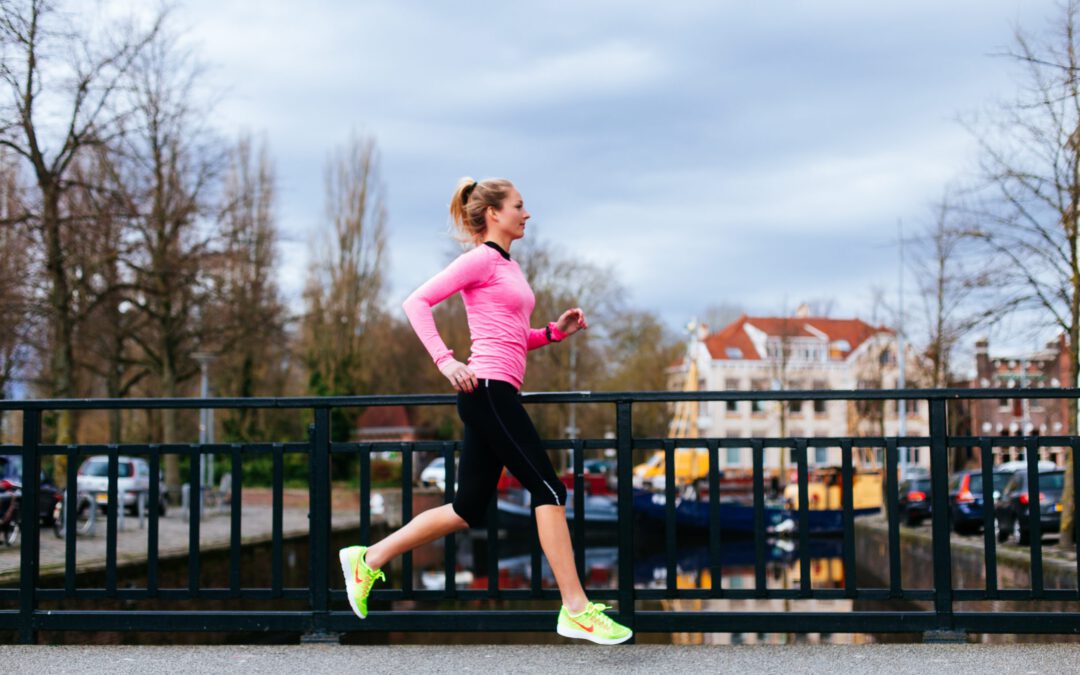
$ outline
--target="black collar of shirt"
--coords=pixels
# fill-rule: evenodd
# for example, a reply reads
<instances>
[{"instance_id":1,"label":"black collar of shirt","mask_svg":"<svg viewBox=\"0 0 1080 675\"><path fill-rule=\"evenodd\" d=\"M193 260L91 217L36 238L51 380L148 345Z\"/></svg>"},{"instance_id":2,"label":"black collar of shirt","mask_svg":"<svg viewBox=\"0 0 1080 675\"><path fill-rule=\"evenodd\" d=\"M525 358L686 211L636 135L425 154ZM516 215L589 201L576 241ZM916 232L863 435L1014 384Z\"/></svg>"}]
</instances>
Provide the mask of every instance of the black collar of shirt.
<instances>
[{"instance_id":1,"label":"black collar of shirt","mask_svg":"<svg viewBox=\"0 0 1080 675\"><path fill-rule=\"evenodd\" d=\"M499 252L502 257L507 260L511 260L509 253L504 250L496 243L492 241L485 241L484 243Z\"/></svg>"}]
</instances>

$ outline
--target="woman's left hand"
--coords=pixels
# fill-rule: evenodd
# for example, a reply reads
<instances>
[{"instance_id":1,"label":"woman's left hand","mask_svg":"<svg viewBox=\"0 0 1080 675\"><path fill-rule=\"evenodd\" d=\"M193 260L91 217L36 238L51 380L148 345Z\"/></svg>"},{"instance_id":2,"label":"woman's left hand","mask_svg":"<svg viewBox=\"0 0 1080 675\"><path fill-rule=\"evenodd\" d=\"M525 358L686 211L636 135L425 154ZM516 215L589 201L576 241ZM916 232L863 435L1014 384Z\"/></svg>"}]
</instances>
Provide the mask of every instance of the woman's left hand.
<instances>
[{"instance_id":1,"label":"woman's left hand","mask_svg":"<svg viewBox=\"0 0 1080 675\"><path fill-rule=\"evenodd\" d=\"M587 329L588 325L582 308L573 308L564 312L555 323L558 330L567 335L571 335L579 330Z\"/></svg>"}]
</instances>

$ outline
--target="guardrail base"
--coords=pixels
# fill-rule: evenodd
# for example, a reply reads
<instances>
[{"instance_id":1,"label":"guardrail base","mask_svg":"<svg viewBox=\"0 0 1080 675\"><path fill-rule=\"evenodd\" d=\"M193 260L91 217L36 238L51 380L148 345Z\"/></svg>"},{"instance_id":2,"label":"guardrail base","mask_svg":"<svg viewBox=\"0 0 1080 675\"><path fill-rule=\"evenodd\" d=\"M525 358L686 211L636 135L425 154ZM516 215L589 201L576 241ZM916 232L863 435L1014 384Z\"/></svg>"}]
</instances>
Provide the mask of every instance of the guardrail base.
<instances>
[{"instance_id":1,"label":"guardrail base","mask_svg":"<svg viewBox=\"0 0 1080 675\"><path fill-rule=\"evenodd\" d=\"M303 634L300 639L300 644L305 645L340 644L340 633L320 630L316 630Z\"/></svg>"},{"instance_id":2,"label":"guardrail base","mask_svg":"<svg viewBox=\"0 0 1080 675\"><path fill-rule=\"evenodd\" d=\"M963 644L967 643L967 635L964 631L941 630L932 630L923 632L922 641L923 644Z\"/></svg>"}]
</instances>

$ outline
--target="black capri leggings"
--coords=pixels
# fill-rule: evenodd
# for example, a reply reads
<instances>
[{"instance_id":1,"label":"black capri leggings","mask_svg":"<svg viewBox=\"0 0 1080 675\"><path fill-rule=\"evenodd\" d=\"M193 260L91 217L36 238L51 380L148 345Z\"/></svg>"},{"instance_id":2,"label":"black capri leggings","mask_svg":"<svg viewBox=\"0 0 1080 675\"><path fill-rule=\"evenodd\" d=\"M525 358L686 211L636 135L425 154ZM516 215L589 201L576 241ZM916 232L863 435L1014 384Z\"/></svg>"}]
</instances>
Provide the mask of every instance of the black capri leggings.
<instances>
[{"instance_id":1,"label":"black capri leggings","mask_svg":"<svg viewBox=\"0 0 1080 675\"><path fill-rule=\"evenodd\" d=\"M479 379L479 385L472 393L458 392L457 410L464 424L464 447L458 469L458 489L453 504L454 511L472 527L485 526L487 508L495 492L504 465L529 491L532 507L548 504L566 505L566 487L558 478L541 442L539 435L521 402L519 392L508 382L490 379Z\"/></svg>"}]
</instances>

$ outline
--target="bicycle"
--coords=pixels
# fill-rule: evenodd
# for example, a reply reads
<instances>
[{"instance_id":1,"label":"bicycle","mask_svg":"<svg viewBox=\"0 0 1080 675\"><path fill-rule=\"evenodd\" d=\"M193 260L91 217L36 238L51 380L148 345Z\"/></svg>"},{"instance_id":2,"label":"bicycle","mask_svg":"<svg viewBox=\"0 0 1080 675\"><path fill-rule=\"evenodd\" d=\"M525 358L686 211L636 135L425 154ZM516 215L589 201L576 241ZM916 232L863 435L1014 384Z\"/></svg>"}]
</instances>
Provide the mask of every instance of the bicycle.
<instances>
[{"instance_id":1,"label":"bicycle","mask_svg":"<svg viewBox=\"0 0 1080 675\"><path fill-rule=\"evenodd\" d=\"M86 492L78 492L76 501L75 531L77 535L93 535L97 514L97 507L91 494ZM54 533L57 538L64 538L67 519L65 511L66 493L56 504L54 508L54 520L53 525Z\"/></svg>"}]
</instances>

